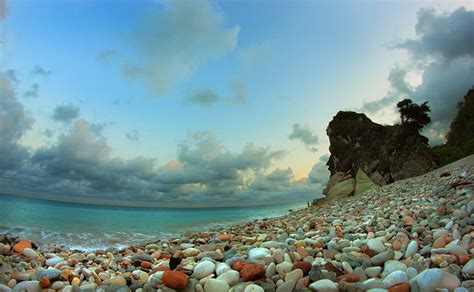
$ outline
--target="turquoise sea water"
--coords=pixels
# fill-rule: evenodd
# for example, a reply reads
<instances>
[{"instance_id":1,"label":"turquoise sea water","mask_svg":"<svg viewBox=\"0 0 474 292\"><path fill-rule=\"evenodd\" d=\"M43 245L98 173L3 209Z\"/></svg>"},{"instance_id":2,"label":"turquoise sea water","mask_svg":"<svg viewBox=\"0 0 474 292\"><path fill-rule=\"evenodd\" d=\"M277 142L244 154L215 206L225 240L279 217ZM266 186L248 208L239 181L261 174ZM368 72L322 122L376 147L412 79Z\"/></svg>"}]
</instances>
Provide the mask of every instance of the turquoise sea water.
<instances>
[{"instance_id":1,"label":"turquoise sea water","mask_svg":"<svg viewBox=\"0 0 474 292\"><path fill-rule=\"evenodd\" d=\"M206 230L207 228L266 217L273 217L287 214L289 209L297 210L306 206L306 202L290 204L249 207L209 208L190 209L182 208L147 208L100 206L50 201L6 195L0 194L0 234L8 234L24 237L42 243L52 243L78 249L88 250L97 248L122 247L141 242L145 242L168 237L189 231Z\"/></svg>"}]
</instances>

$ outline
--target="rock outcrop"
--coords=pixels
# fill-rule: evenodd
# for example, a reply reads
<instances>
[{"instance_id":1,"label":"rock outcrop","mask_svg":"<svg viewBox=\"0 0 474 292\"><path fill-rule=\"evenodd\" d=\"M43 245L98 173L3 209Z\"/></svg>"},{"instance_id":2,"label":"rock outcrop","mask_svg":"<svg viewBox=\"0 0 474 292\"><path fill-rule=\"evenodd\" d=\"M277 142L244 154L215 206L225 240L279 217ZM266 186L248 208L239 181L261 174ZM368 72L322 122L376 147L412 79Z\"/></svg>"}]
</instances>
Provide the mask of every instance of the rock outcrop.
<instances>
[{"instance_id":1,"label":"rock outcrop","mask_svg":"<svg viewBox=\"0 0 474 292\"><path fill-rule=\"evenodd\" d=\"M415 129L398 125L390 126L383 126L373 122L363 114L352 112L346 112L340 111L329 124L326 131L330 141L330 149L331 155L327 164L331 174L329 181L324 192L327 198L341 197L360 194L376 186L381 186L396 181L415 176L421 175L435 168L436 164L432 153L427 144L428 140Z\"/></svg>"}]
</instances>

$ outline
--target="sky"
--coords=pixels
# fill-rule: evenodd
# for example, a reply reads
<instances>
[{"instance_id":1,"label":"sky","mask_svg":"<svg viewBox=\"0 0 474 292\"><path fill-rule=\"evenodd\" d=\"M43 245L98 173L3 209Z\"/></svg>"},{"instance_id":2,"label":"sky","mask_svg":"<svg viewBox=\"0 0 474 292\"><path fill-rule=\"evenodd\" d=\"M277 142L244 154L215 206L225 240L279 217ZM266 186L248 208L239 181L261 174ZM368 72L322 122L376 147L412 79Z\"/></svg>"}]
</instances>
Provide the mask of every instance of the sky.
<instances>
[{"instance_id":1,"label":"sky","mask_svg":"<svg viewBox=\"0 0 474 292\"><path fill-rule=\"evenodd\" d=\"M0 0L0 192L48 199L95 204L172 207L232 206L308 201L320 196L328 178L326 164L330 146L324 129L340 109L363 112L377 123L392 124L399 120L394 104L405 97L418 102L429 101L433 121L423 132L433 145L442 143L459 101L474 83L474 14L472 1L267 1L155 0L119 1Z\"/></svg>"}]
</instances>

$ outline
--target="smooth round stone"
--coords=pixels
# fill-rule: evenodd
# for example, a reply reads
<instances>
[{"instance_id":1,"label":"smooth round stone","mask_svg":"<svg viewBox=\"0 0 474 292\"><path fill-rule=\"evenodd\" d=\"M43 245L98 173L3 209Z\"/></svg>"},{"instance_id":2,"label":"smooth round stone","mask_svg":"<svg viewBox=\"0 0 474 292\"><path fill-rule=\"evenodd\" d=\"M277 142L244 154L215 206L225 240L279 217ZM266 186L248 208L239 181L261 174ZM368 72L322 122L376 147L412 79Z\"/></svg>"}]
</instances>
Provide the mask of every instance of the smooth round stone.
<instances>
[{"instance_id":1,"label":"smooth round stone","mask_svg":"<svg viewBox=\"0 0 474 292\"><path fill-rule=\"evenodd\" d=\"M451 243L447 245L446 244L445 249L450 253L456 255L468 255L468 253L464 247Z\"/></svg>"},{"instance_id":2,"label":"smooth round stone","mask_svg":"<svg viewBox=\"0 0 474 292\"><path fill-rule=\"evenodd\" d=\"M28 258L36 258L38 256L36 252L31 248L25 248L22 253Z\"/></svg>"},{"instance_id":3,"label":"smooth round stone","mask_svg":"<svg viewBox=\"0 0 474 292\"><path fill-rule=\"evenodd\" d=\"M289 280L280 285L276 290L276 292L282 292L293 291L294 286L295 288L296 282L293 280Z\"/></svg>"},{"instance_id":4,"label":"smooth round stone","mask_svg":"<svg viewBox=\"0 0 474 292\"><path fill-rule=\"evenodd\" d=\"M304 275L302 270L300 269L296 269L288 273L286 273L285 278L285 282L291 281L292 280L296 283L299 279L303 278Z\"/></svg>"},{"instance_id":5,"label":"smooth round stone","mask_svg":"<svg viewBox=\"0 0 474 292\"><path fill-rule=\"evenodd\" d=\"M275 241L266 241L261 244L262 247L267 248L278 248L282 243Z\"/></svg>"},{"instance_id":6,"label":"smooth round stone","mask_svg":"<svg viewBox=\"0 0 474 292\"><path fill-rule=\"evenodd\" d=\"M61 272L61 271L54 269L40 269L38 273L38 279L43 278L41 277L45 276L50 280L54 280L59 279Z\"/></svg>"},{"instance_id":7,"label":"smooth round stone","mask_svg":"<svg viewBox=\"0 0 474 292\"><path fill-rule=\"evenodd\" d=\"M193 247L185 249L181 252L184 257L189 257L198 255L201 251L199 249L195 248L191 248Z\"/></svg>"},{"instance_id":8,"label":"smooth round stone","mask_svg":"<svg viewBox=\"0 0 474 292\"><path fill-rule=\"evenodd\" d=\"M326 279L321 279L323 280L319 280L309 285L309 288L314 291L323 292L339 292L338 285L330 280Z\"/></svg>"},{"instance_id":9,"label":"smooth round stone","mask_svg":"<svg viewBox=\"0 0 474 292\"><path fill-rule=\"evenodd\" d=\"M414 240L412 240L408 245L405 254L405 258L409 258L413 256L418 250L419 246L418 247L418 242Z\"/></svg>"},{"instance_id":10,"label":"smooth round stone","mask_svg":"<svg viewBox=\"0 0 474 292\"><path fill-rule=\"evenodd\" d=\"M276 265L276 271L279 272L283 272L287 273L291 271L293 266L291 263L285 262L279 263L281 264Z\"/></svg>"},{"instance_id":11,"label":"smooth round stone","mask_svg":"<svg viewBox=\"0 0 474 292\"><path fill-rule=\"evenodd\" d=\"M148 278L148 282L156 287L157 287L162 284L162 277L164 273L164 271L159 271L153 274Z\"/></svg>"},{"instance_id":12,"label":"smooth round stone","mask_svg":"<svg viewBox=\"0 0 474 292\"><path fill-rule=\"evenodd\" d=\"M265 275L266 278L271 278L276 272L276 265L274 263L270 263L266 268Z\"/></svg>"},{"instance_id":13,"label":"smooth round stone","mask_svg":"<svg viewBox=\"0 0 474 292\"><path fill-rule=\"evenodd\" d=\"M52 283L51 288L57 290L59 290L63 288L64 287L64 283L61 281L54 281L56 282Z\"/></svg>"},{"instance_id":14,"label":"smooth round stone","mask_svg":"<svg viewBox=\"0 0 474 292\"><path fill-rule=\"evenodd\" d=\"M387 249L383 242L381 238L376 238L368 240L367 245L369 248L370 249L378 253L382 253L383 252Z\"/></svg>"},{"instance_id":15,"label":"smooth round stone","mask_svg":"<svg viewBox=\"0 0 474 292\"><path fill-rule=\"evenodd\" d=\"M408 267L406 271L408 278L408 280L410 280L414 278L418 273L418 272L415 268L411 267Z\"/></svg>"},{"instance_id":16,"label":"smooth round stone","mask_svg":"<svg viewBox=\"0 0 474 292\"><path fill-rule=\"evenodd\" d=\"M374 265L380 265L389 260L393 260L395 256L395 252L393 250L389 250L375 256L371 258L371 263Z\"/></svg>"},{"instance_id":17,"label":"smooth round stone","mask_svg":"<svg viewBox=\"0 0 474 292\"><path fill-rule=\"evenodd\" d=\"M116 277L112 277L109 281L109 284L112 285L122 286L126 286L127 284L126 280L121 276L114 276Z\"/></svg>"},{"instance_id":18,"label":"smooth round stone","mask_svg":"<svg viewBox=\"0 0 474 292\"><path fill-rule=\"evenodd\" d=\"M371 290L371 289L384 288L386 286L381 279L376 278L372 278L363 282L363 286L364 290L372 291Z\"/></svg>"},{"instance_id":19,"label":"smooth round stone","mask_svg":"<svg viewBox=\"0 0 474 292\"><path fill-rule=\"evenodd\" d=\"M407 268L406 264L403 263L396 260L389 260L384 263L384 270L382 274L383 277L385 277L389 274L395 271L406 271L407 269Z\"/></svg>"},{"instance_id":20,"label":"smooth round stone","mask_svg":"<svg viewBox=\"0 0 474 292\"><path fill-rule=\"evenodd\" d=\"M224 263L219 263L216 267L215 271L217 276L219 276L228 271L232 269L231 268L228 264Z\"/></svg>"},{"instance_id":21,"label":"smooth round stone","mask_svg":"<svg viewBox=\"0 0 474 292\"><path fill-rule=\"evenodd\" d=\"M217 292L228 291L230 287L229 288L229 284L225 281L223 280L213 279L208 279L205 284L204 286L204 290L207 292Z\"/></svg>"},{"instance_id":22,"label":"smooth round stone","mask_svg":"<svg viewBox=\"0 0 474 292\"><path fill-rule=\"evenodd\" d=\"M23 290L29 292L40 292L41 290L41 288L39 284L39 281L21 281L23 282L19 282L13 289L13 291L21 291Z\"/></svg>"},{"instance_id":23,"label":"smooth round stone","mask_svg":"<svg viewBox=\"0 0 474 292\"><path fill-rule=\"evenodd\" d=\"M240 278L240 274L238 271L232 270L230 270L217 277L218 280L223 280L227 282L229 286L233 286L237 284L239 282Z\"/></svg>"},{"instance_id":24,"label":"smooth round stone","mask_svg":"<svg viewBox=\"0 0 474 292\"><path fill-rule=\"evenodd\" d=\"M0 284L0 292L9 292L13 290L9 287L3 284Z\"/></svg>"},{"instance_id":25,"label":"smooth round stone","mask_svg":"<svg viewBox=\"0 0 474 292\"><path fill-rule=\"evenodd\" d=\"M55 266L55 265L64 261L65 261L65 259L61 257L56 256L52 258L51 258L47 260L46 260L45 264L48 266Z\"/></svg>"},{"instance_id":26,"label":"smooth round stone","mask_svg":"<svg viewBox=\"0 0 474 292\"><path fill-rule=\"evenodd\" d=\"M371 278L375 278L379 276L382 270L382 267L378 266L373 266L375 267L369 267L365 269L365 272L367 276Z\"/></svg>"},{"instance_id":27,"label":"smooth round stone","mask_svg":"<svg viewBox=\"0 0 474 292\"><path fill-rule=\"evenodd\" d=\"M442 283L440 284L440 288L445 288L449 290L449 291L453 291L456 288L462 285L458 277L448 272L444 272L444 275Z\"/></svg>"},{"instance_id":28,"label":"smooth round stone","mask_svg":"<svg viewBox=\"0 0 474 292\"><path fill-rule=\"evenodd\" d=\"M219 280L223 280L226 281L229 286L233 286L238 283L240 278L240 274L239 272L234 270L229 270L231 271L228 271L216 278Z\"/></svg>"},{"instance_id":29,"label":"smooth round stone","mask_svg":"<svg viewBox=\"0 0 474 292\"><path fill-rule=\"evenodd\" d=\"M470 274L474 274L474 259L469 260L467 263L466 263L462 269L462 272L465 273Z\"/></svg>"},{"instance_id":30,"label":"smooth round stone","mask_svg":"<svg viewBox=\"0 0 474 292\"><path fill-rule=\"evenodd\" d=\"M199 263L194 267L193 276L199 280L210 275L214 272L215 268L215 264L209 261L203 261Z\"/></svg>"},{"instance_id":31,"label":"smooth round stone","mask_svg":"<svg viewBox=\"0 0 474 292\"><path fill-rule=\"evenodd\" d=\"M408 282L408 277L405 271L395 271L391 273L382 281L389 287L391 287L397 284L404 283Z\"/></svg>"},{"instance_id":32,"label":"smooth round stone","mask_svg":"<svg viewBox=\"0 0 474 292\"><path fill-rule=\"evenodd\" d=\"M249 259L261 260L267 256L271 256L271 253L269 249L265 248L253 248L248 251L248 255Z\"/></svg>"},{"instance_id":33,"label":"smooth round stone","mask_svg":"<svg viewBox=\"0 0 474 292\"><path fill-rule=\"evenodd\" d=\"M445 229L438 229L434 231L433 235L433 239L435 240L439 238L440 237L445 237L449 235L449 231Z\"/></svg>"},{"instance_id":34,"label":"smooth round stone","mask_svg":"<svg viewBox=\"0 0 474 292\"><path fill-rule=\"evenodd\" d=\"M427 269L419 274L409 282L412 287L416 285L418 289L418 291L433 291L437 288L439 288L441 283L442 283L444 278L444 274L442 270L438 269Z\"/></svg>"},{"instance_id":35,"label":"smooth round stone","mask_svg":"<svg viewBox=\"0 0 474 292\"><path fill-rule=\"evenodd\" d=\"M246 287L244 291L245 292L264 292L265 290L261 287L257 285L253 284L251 284L247 286Z\"/></svg>"},{"instance_id":36,"label":"smooth round stone","mask_svg":"<svg viewBox=\"0 0 474 292\"><path fill-rule=\"evenodd\" d=\"M342 267L344 271L348 274L352 274L353 272L353 270L351 266L348 262L342 262Z\"/></svg>"}]
</instances>

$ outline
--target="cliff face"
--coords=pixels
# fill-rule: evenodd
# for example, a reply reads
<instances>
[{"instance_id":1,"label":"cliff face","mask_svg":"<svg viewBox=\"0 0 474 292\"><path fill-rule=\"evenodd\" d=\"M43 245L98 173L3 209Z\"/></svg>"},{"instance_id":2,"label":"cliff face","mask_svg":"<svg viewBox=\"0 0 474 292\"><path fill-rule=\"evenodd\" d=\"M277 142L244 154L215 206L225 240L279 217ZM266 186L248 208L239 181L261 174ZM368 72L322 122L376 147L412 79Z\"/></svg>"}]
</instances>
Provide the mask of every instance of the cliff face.
<instances>
[{"instance_id":1,"label":"cliff face","mask_svg":"<svg viewBox=\"0 0 474 292\"><path fill-rule=\"evenodd\" d=\"M415 130L397 125L393 126L383 126L373 122L366 115L353 112L344 112L340 111L329 124L326 131L330 141L330 151L331 155L327 164L332 175L324 192L327 197L346 196L361 193L376 185L381 186L399 180L423 174L435 168L434 158L427 144L427 138L421 135Z\"/></svg>"}]
</instances>

